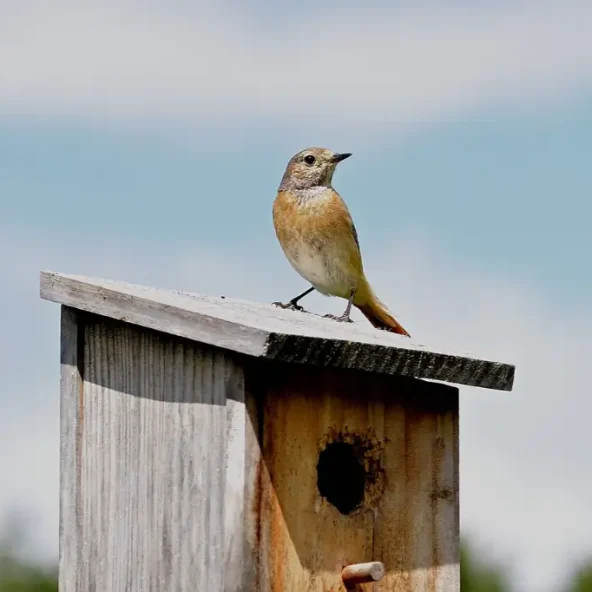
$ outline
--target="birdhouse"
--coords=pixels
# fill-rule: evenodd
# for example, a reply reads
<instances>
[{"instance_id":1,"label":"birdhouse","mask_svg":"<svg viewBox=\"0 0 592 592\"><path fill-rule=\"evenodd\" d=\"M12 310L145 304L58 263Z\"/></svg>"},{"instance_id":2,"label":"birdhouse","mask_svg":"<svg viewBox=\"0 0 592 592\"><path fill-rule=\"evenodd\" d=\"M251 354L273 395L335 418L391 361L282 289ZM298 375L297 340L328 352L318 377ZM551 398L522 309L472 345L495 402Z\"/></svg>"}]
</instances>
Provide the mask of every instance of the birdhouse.
<instances>
[{"instance_id":1,"label":"birdhouse","mask_svg":"<svg viewBox=\"0 0 592 592\"><path fill-rule=\"evenodd\" d=\"M61 465L59 578L61 592L335 592L344 590L446 592L459 591L459 464L458 389L445 382L511 391L514 366L433 349L362 323L344 324L303 312L283 310L271 305L154 289L116 282L45 272L41 276L41 297L61 304Z\"/></svg>"}]
</instances>

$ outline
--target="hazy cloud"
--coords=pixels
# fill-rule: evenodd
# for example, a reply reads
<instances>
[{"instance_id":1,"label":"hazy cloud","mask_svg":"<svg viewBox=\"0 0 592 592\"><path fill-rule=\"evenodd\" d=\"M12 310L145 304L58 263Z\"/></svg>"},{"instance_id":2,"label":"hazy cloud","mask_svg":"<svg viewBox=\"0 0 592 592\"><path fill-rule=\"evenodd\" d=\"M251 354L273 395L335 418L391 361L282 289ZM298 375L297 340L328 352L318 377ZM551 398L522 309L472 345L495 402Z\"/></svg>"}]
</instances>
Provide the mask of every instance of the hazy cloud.
<instances>
[{"instance_id":1,"label":"hazy cloud","mask_svg":"<svg viewBox=\"0 0 592 592\"><path fill-rule=\"evenodd\" d=\"M592 3L576 1L510 2L476 7L464 2L404 9L394 6L361 6L347 2L330 10L311 3L283 18L272 5L259 3L249 5L260 17L224 3L168 4L130 0L94 2L32 0L0 5L0 114L13 115L155 118L226 122L260 116L289 123L325 120L336 125L345 121L352 125L422 120L447 116L462 110L508 102L529 109L588 87L592 81Z\"/></svg>"}]
</instances>

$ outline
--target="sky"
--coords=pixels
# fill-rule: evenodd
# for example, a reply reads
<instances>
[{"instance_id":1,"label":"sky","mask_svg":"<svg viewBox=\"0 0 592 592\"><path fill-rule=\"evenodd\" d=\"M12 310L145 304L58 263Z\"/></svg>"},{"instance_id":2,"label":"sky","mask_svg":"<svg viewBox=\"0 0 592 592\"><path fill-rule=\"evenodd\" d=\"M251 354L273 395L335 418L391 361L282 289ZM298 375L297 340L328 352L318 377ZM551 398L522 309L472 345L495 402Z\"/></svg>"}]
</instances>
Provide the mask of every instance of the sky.
<instances>
[{"instance_id":1,"label":"sky","mask_svg":"<svg viewBox=\"0 0 592 592\"><path fill-rule=\"evenodd\" d=\"M587 435L592 404L587 368L592 351L591 207L592 101L592 4L573 1L470 3L460 0L449 3L324 2L277 3L122 1L89 2L22 0L0 3L0 264L4 277L0 297L3 330L0 334L0 475L0 517L20 511L29 517L34 552L50 558L57 554L59 427L59 307L39 300L39 270L46 269L122 280L160 287L268 301L285 300L307 287L282 256L271 222L271 205L286 163L293 154L310 145L354 154L339 166L333 183L347 202L357 226L368 276L377 292L419 342L441 344L517 365L515 389L508 393L461 387L461 528L485 552L509 566L517 591L556 592L573 566L592 553L592 486ZM320 312L341 312L342 302L314 295L306 306Z\"/></svg>"}]
</instances>

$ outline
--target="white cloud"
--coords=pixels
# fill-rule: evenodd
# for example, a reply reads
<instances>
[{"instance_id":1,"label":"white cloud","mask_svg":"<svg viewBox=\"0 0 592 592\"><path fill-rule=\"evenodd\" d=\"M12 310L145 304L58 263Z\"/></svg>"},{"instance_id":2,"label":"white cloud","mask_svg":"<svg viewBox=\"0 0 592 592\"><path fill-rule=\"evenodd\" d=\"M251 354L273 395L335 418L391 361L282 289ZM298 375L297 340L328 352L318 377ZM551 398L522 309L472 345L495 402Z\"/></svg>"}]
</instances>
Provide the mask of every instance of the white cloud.
<instances>
[{"instance_id":1,"label":"white cloud","mask_svg":"<svg viewBox=\"0 0 592 592\"><path fill-rule=\"evenodd\" d=\"M476 8L466 3L408 9L383 6L380 10L345 2L331 12L310 3L288 17L263 24L240 13L222 14L222 3L176 4L165 7L157 2L119 1L87 2L30 0L18 3L1 3L0 13L0 115L62 115L135 118L150 117L202 122L217 121L233 122L261 116L273 121L360 125L414 121L443 117L465 109L508 102L529 109L588 87L592 79L592 3L583 1L510 2ZM251 10L274 10L254 3Z\"/></svg>"},{"instance_id":2,"label":"white cloud","mask_svg":"<svg viewBox=\"0 0 592 592\"><path fill-rule=\"evenodd\" d=\"M514 393L461 388L461 510L463 531L472 533L504 560L511 560L522 591L550 592L559 589L559 582L573 563L592 550L590 498L592 493L587 436L592 408L586 367L592 353L589 337L592 330L592 310L555 310L542 294L481 269L472 269L438 255L438 248L421 237L403 237L395 244L366 254L368 273L378 293L416 337L518 364ZM287 297L303 286L278 251L259 253L251 246L225 251L208 249L208 245L139 245L131 247L110 237L110 248L87 237L84 243L66 233L31 238L16 229L0 232L0 266L5 274L7 289L2 292L2 310L11 310L0 335L1 405L0 432L8 444L1 447L0 474L12 476L0 490L0 514L17 500L20 507L30 505L39 516L37 544L54 553L57 547L58 306L38 300L38 271L43 268L122 279L159 286L265 300ZM316 296L306 305L320 311L340 311L343 302Z\"/></svg>"}]
</instances>

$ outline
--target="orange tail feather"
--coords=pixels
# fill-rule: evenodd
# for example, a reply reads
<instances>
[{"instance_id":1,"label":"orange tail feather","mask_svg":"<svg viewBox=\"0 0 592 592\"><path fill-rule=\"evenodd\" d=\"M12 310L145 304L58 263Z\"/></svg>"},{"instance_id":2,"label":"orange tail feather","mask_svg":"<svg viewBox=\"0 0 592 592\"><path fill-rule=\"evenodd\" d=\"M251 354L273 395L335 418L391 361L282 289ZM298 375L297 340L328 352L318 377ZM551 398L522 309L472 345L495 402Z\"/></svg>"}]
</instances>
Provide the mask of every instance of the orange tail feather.
<instances>
[{"instance_id":1,"label":"orange tail feather","mask_svg":"<svg viewBox=\"0 0 592 592\"><path fill-rule=\"evenodd\" d=\"M402 326L390 313L386 308L377 298L373 296L366 303L356 305L358 308L370 322L374 327L410 337L409 333Z\"/></svg>"}]
</instances>

